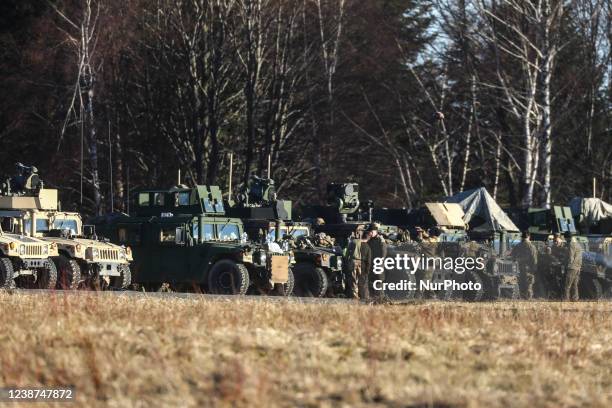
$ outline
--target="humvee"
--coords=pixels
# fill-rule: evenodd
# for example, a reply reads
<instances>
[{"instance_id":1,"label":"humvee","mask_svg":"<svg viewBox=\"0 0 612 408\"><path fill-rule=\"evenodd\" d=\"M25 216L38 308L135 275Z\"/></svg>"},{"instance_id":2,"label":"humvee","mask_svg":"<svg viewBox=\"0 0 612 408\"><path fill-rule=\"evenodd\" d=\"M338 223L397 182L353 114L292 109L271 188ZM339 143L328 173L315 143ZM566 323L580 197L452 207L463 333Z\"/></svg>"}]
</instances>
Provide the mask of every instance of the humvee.
<instances>
[{"instance_id":1,"label":"humvee","mask_svg":"<svg viewBox=\"0 0 612 408\"><path fill-rule=\"evenodd\" d=\"M57 270L50 257L58 256L58 249L56 244L33 237L27 236L24 221L24 213L18 209L21 198L17 196L11 191L21 191L25 189L34 191L42 189L42 183L37 176L32 176L31 171L36 169L17 164L19 175L17 179L10 179L3 183L1 187L0 201L5 204L0 211L0 288L11 288L15 287L24 288L54 289L57 281Z\"/></svg>"},{"instance_id":2,"label":"humvee","mask_svg":"<svg viewBox=\"0 0 612 408\"><path fill-rule=\"evenodd\" d=\"M244 224L249 239L255 242L266 243L278 243L291 256L292 268L295 278L295 294L299 296L308 296L321 297L329 293L342 293L344 289L344 281L342 271L342 249L334 245L324 244L316 239L309 223L292 222L292 202L284 200L278 200L273 179L252 176L246 188L239 194L235 203L228 201L227 211L229 215L241 218Z\"/></svg>"},{"instance_id":3,"label":"humvee","mask_svg":"<svg viewBox=\"0 0 612 408\"><path fill-rule=\"evenodd\" d=\"M181 186L167 190L143 190L135 193L132 215L121 214L95 220L98 230L117 244L128 245L132 248L134 260L133 267L133 281L146 290L158 290L167 283L172 289L182 291L202 291L215 294L246 294L250 288L260 293L290 295L293 289L293 276L289 263L289 258L277 244L261 245L248 242L241 220L227 216L219 187L199 185L193 188Z\"/></svg>"},{"instance_id":4,"label":"humvee","mask_svg":"<svg viewBox=\"0 0 612 408\"><path fill-rule=\"evenodd\" d=\"M0 197L0 210L16 210L20 213L17 217L23 224L23 234L54 244L59 252L51 258L57 270L57 289L75 289L80 286L95 288L127 288L131 282L129 263L132 259L130 249L99 240L95 235L95 230L90 226L84 226L80 215L75 212L67 212L59 210L58 193L56 189L19 187L18 179L25 173L31 178L37 178L41 184L36 168L23 166L21 173L6 182L4 192Z\"/></svg>"}]
</instances>

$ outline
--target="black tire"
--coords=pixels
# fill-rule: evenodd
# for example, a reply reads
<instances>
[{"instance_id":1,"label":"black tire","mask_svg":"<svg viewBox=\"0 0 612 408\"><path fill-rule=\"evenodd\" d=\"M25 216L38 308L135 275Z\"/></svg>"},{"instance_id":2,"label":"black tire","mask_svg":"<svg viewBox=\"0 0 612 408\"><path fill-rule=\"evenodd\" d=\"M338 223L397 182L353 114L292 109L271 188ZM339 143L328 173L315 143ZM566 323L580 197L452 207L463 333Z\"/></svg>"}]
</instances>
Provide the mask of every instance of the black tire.
<instances>
[{"instance_id":1,"label":"black tire","mask_svg":"<svg viewBox=\"0 0 612 408\"><path fill-rule=\"evenodd\" d=\"M295 283L294 291L296 296L305 297L315 297L317 298L324 297L328 290L329 282L325 271L321 268L306 262L299 262L293 268L293 272Z\"/></svg>"},{"instance_id":2,"label":"black tire","mask_svg":"<svg viewBox=\"0 0 612 408\"><path fill-rule=\"evenodd\" d=\"M10 289L15 288L14 271L12 263L9 258L0 258L0 288L6 289Z\"/></svg>"},{"instance_id":3,"label":"black tire","mask_svg":"<svg viewBox=\"0 0 612 408\"><path fill-rule=\"evenodd\" d=\"M37 278L33 286L37 289L55 289L56 287L58 276L58 272L56 267L53 261L50 258L47 262L47 267L37 271Z\"/></svg>"},{"instance_id":4,"label":"black tire","mask_svg":"<svg viewBox=\"0 0 612 408\"><path fill-rule=\"evenodd\" d=\"M208 286L210 293L228 295L245 295L250 285L249 274L247 268L243 265L229 259L223 259L216 262L210 270L208 276Z\"/></svg>"},{"instance_id":5,"label":"black tire","mask_svg":"<svg viewBox=\"0 0 612 408\"><path fill-rule=\"evenodd\" d=\"M131 284L131 271L129 265L122 264L118 266L118 270L121 276L115 276L111 277L110 282L110 287L113 289L127 289Z\"/></svg>"},{"instance_id":6,"label":"black tire","mask_svg":"<svg viewBox=\"0 0 612 408\"><path fill-rule=\"evenodd\" d=\"M62 255L53 258L53 262L55 265L58 272L58 276L56 286L57 289L68 290L74 290L78 289L81 278L81 269L77 261Z\"/></svg>"},{"instance_id":7,"label":"black tire","mask_svg":"<svg viewBox=\"0 0 612 408\"><path fill-rule=\"evenodd\" d=\"M463 291L463 296L464 300L469 301L475 302L480 301L484 298L486 289L482 279L477 273L471 272L466 273L466 282L472 281L473 285L480 284L481 290L467 290Z\"/></svg>"}]
</instances>

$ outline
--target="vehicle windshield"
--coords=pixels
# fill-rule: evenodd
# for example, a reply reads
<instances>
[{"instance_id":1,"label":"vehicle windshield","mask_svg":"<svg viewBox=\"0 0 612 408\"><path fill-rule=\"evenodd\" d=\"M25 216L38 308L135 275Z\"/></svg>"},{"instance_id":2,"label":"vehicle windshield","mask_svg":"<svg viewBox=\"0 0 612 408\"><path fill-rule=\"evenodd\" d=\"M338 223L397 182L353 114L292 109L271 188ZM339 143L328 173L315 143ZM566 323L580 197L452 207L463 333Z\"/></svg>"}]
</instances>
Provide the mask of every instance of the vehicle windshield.
<instances>
[{"instance_id":1,"label":"vehicle windshield","mask_svg":"<svg viewBox=\"0 0 612 408\"><path fill-rule=\"evenodd\" d=\"M219 226L219 239L222 240L236 240L240 239L239 227L235 224L229 224L229 223L222 226Z\"/></svg>"},{"instance_id":2,"label":"vehicle windshield","mask_svg":"<svg viewBox=\"0 0 612 408\"><path fill-rule=\"evenodd\" d=\"M302 236L308 236L308 229L304 228L294 228L290 230L291 236L296 239Z\"/></svg>"},{"instance_id":3,"label":"vehicle windshield","mask_svg":"<svg viewBox=\"0 0 612 408\"><path fill-rule=\"evenodd\" d=\"M73 235L78 235L78 226L76 220L62 219L55 219L53 225L53 229L66 230L70 230L72 236Z\"/></svg>"},{"instance_id":4,"label":"vehicle windshield","mask_svg":"<svg viewBox=\"0 0 612 408\"><path fill-rule=\"evenodd\" d=\"M203 239L205 241L209 241L214 239L214 232L213 225L211 224L203 224L203 228L204 232ZM197 240L199 237L199 228L198 223L194 224L192 230L192 234L193 238Z\"/></svg>"}]
</instances>

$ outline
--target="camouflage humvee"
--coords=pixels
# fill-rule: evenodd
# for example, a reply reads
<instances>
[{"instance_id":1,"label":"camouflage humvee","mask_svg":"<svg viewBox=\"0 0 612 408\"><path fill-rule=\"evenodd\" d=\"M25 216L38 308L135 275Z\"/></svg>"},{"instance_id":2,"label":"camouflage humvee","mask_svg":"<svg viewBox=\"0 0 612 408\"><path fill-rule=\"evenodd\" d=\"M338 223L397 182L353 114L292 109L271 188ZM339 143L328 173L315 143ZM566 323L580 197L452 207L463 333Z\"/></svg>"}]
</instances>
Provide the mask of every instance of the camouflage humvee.
<instances>
[{"instance_id":1,"label":"camouflage humvee","mask_svg":"<svg viewBox=\"0 0 612 408\"><path fill-rule=\"evenodd\" d=\"M27 236L26 227L23 220L24 212L19 210L19 205L23 197L7 196L13 190L21 189L38 190L42 187L42 181L28 173L35 169L18 164L19 178L8 180L2 184L2 190L0 210L0 288L10 288L15 287L24 288L55 289L57 278L57 270L51 258L58 255L58 249L55 243L46 242L40 239Z\"/></svg>"},{"instance_id":2,"label":"camouflage humvee","mask_svg":"<svg viewBox=\"0 0 612 408\"><path fill-rule=\"evenodd\" d=\"M133 281L146 290L158 290L164 286L181 291L201 291L216 294L246 294L250 290L257 293L290 295L293 290L293 276L289 263L289 256L276 244L261 245L247 242L243 224L240 219L227 216L219 187L199 185L193 188L181 186L167 190L143 190L135 193L131 216L122 214L95 221L99 231L116 243L131 246L134 255Z\"/></svg>"}]
</instances>

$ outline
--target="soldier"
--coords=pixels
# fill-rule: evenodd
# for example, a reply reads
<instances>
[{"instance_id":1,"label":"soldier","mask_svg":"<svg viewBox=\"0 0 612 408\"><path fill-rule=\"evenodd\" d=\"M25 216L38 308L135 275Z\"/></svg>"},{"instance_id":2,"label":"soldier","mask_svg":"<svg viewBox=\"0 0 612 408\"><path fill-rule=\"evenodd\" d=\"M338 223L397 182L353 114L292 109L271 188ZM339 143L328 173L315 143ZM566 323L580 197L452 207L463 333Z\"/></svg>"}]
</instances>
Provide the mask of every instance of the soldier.
<instances>
[{"instance_id":1,"label":"soldier","mask_svg":"<svg viewBox=\"0 0 612 408\"><path fill-rule=\"evenodd\" d=\"M398 232L398 242L402 243L411 242L411 239L409 231L406 229L402 229L400 228Z\"/></svg>"},{"instance_id":2,"label":"soldier","mask_svg":"<svg viewBox=\"0 0 612 408\"><path fill-rule=\"evenodd\" d=\"M431 236L420 227L416 227L417 237L417 241L421 249L422 254L425 256L426 260L429 258L435 258L438 253L438 241L437 236L438 230L432 228L431 231L434 236ZM430 298L434 297L434 292L430 290L426 290L422 291L420 288L420 281L427 281L432 282L434 270L426 265L425 264L424 269L417 271L417 280L419 283L419 296L422 298L426 296Z\"/></svg>"},{"instance_id":3,"label":"soldier","mask_svg":"<svg viewBox=\"0 0 612 408\"><path fill-rule=\"evenodd\" d=\"M365 235L361 236L361 231L356 231L347 248L346 259L346 266L348 274L347 279L351 298L368 300L369 297L367 279L367 271L369 271L371 262L371 252L367 242L364 241Z\"/></svg>"},{"instance_id":4,"label":"soldier","mask_svg":"<svg viewBox=\"0 0 612 408\"><path fill-rule=\"evenodd\" d=\"M521 291L521 296L525 299L533 299L533 289L535 278L538 257L536 247L530 240L530 235L529 231L523 231L521 243L513 248L511 255L519 264L520 276L519 286Z\"/></svg>"},{"instance_id":5,"label":"soldier","mask_svg":"<svg viewBox=\"0 0 612 408\"><path fill-rule=\"evenodd\" d=\"M580 271L582 264L582 256L583 252L582 248L573 238L569 231L565 233L567 245L566 243L566 252L567 250L566 260L564 294L564 300L569 300L576 301L579 299L578 288L578 284L580 276Z\"/></svg>"},{"instance_id":6,"label":"soldier","mask_svg":"<svg viewBox=\"0 0 612 408\"><path fill-rule=\"evenodd\" d=\"M321 233L315 234L314 240L316 245L322 247L332 248L335 244L335 240L332 237L322 232Z\"/></svg>"},{"instance_id":7,"label":"soldier","mask_svg":"<svg viewBox=\"0 0 612 408\"><path fill-rule=\"evenodd\" d=\"M387 244L385 240L379 232L379 225L375 223L368 225L366 230L367 236L367 242L370 249L372 260L376 258L386 258L387 254ZM371 283L377 280L385 281L385 276L384 272L381 274L374 274L371 267L369 270L369 282ZM375 290L370 283L369 290L378 297L383 297L384 292Z\"/></svg>"}]
</instances>

